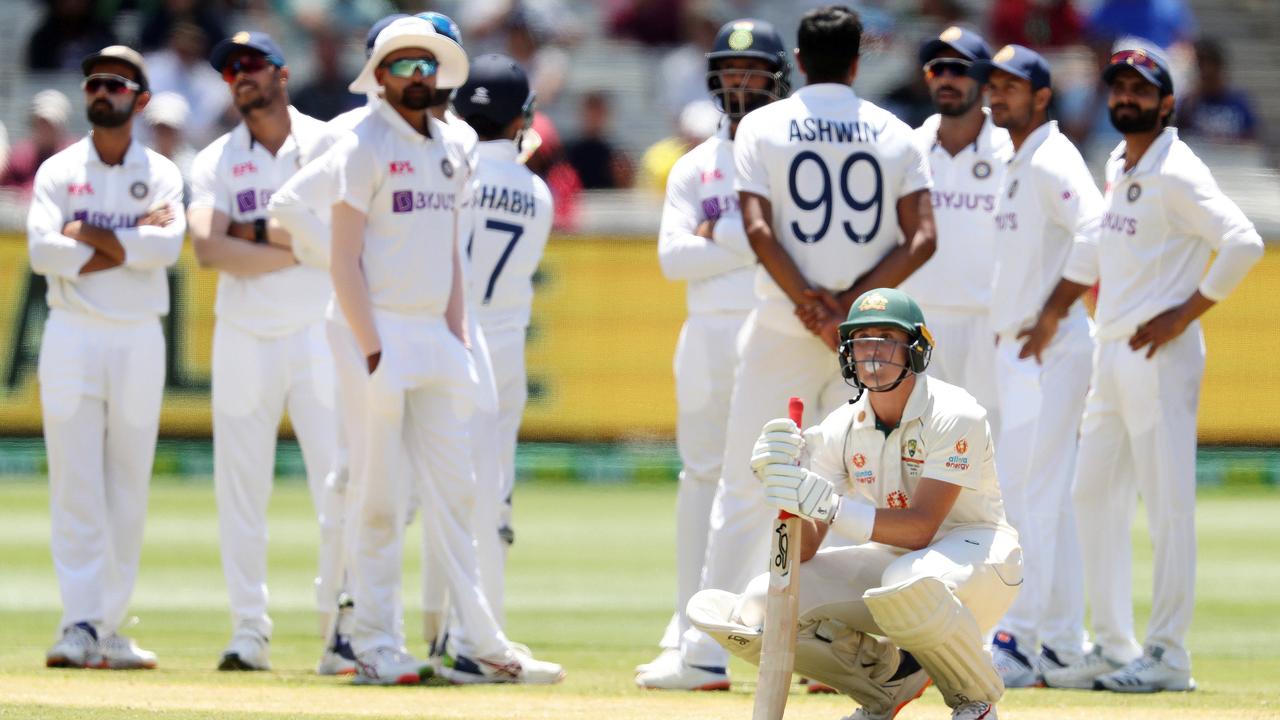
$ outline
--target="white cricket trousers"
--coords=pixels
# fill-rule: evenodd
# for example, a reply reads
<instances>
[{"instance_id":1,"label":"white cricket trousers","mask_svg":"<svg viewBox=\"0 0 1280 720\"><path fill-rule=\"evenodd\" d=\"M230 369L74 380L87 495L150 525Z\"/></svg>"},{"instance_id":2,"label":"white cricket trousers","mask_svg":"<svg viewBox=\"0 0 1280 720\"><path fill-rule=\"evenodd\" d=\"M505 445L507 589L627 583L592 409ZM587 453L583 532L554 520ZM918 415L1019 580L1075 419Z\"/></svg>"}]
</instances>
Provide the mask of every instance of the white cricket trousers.
<instances>
[{"instance_id":1,"label":"white cricket trousers","mask_svg":"<svg viewBox=\"0 0 1280 720\"><path fill-rule=\"evenodd\" d=\"M469 425L476 401L477 376L471 354L450 332L443 318L410 316L375 310L375 320L382 345L380 365L366 379L359 455L363 455L356 482L360 495L352 574L355 607L354 650L359 654L380 647L401 648L405 642L399 597L402 578L403 537L409 506L411 484L417 488L422 510L423 529L444 561L450 599L477 657L503 657L508 646L482 591L475 539L470 527L476 488L471 462Z\"/></svg>"},{"instance_id":2,"label":"white cricket trousers","mask_svg":"<svg viewBox=\"0 0 1280 720\"><path fill-rule=\"evenodd\" d=\"M682 465L676 499L676 607L659 645L665 649L678 649L682 635L691 629L685 610L690 598L699 589L708 536L711 509L721 472L733 379L738 357L738 341L748 312L694 313L684 323L677 344L673 363L677 401L676 443Z\"/></svg>"},{"instance_id":3,"label":"white cricket trousers","mask_svg":"<svg viewBox=\"0 0 1280 720\"><path fill-rule=\"evenodd\" d=\"M856 391L844 383L835 353L809 332L795 318L787 301L760 304L749 316L742 331L741 352L730 401L721 476L712 503L708 538L699 589L718 589L740 594L749 580L767 567L767 554L775 511L766 504L761 486L750 469L751 450L764 424L774 418L787 417L789 397L798 396L805 401L805 425L815 425L839 404L853 397ZM729 653L706 634L691 626L682 638L680 650L685 664L709 667L724 667Z\"/></svg>"},{"instance_id":4,"label":"white cricket trousers","mask_svg":"<svg viewBox=\"0 0 1280 720\"><path fill-rule=\"evenodd\" d=\"M487 336L475 320L475 314L469 312L469 336L477 383L473 390L474 408L470 421L469 444L475 479L475 490L469 527L475 538L481 586L496 621L503 627L505 548L499 534L504 496L498 434L498 399ZM456 613L449 613L445 559L439 545L433 541L430 533L421 534L422 545L424 640L435 640L447 621L449 634L461 655L473 655L473 650L467 638L466 628L461 625ZM421 515L423 523L436 521L428 512ZM414 508L419 505L415 497Z\"/></svg>"},{"instance_id":5,"label":"white cricket trousers","mask_svg":"<svg viewBox=\"0 0 1280 720\"><path fill-rule=\"evenodd\" d=\"M960 387L969 392L987 412L987 418L993 438L999 438L1000 426L999 393L996 384L996 350L995 335L991 328L989 314L984 310L966 310L926 306L922 308L927 325L935 341L928 370L930 376Z\"/></svg>"},{"instance_id":6,"label":"white cricket trousers","mask_svg":"<svg viewBox=\"0 0 1280 720\"><path fill-rule=\"evenodd\" d=\"M1057 335L1043 354L1043 366L1033 358L1017 359L1024 341L1011 334L1000 335L996 365L1003 427L996 445L997 468L1007 519L1018 532L1025 558L1024 584L1016 600L997 628L1015 636L1021 652L1033 656L1040 643L1051 648L1068 663L1080 657L1083 651L1083 574L1070 497L1081 417L1089 380L1089 364L1093 346L1087 318L1078 310L1063 320Z\"/></svg>"},{"instance_id":7,"label":"white cricket trousers","mask_svg":"<svg viewBox=\"0 0 1280 720\"><path fill-rule=\"evenodd\" d=\"M1147 628L1146 645L1164 647L1163 660L1179 670L1191 668L1186 639L1193 615L1196 559L1195 510L1196 415L1205 359L1204 341L1198 322L1147 360L1147 348L1131 352L1127 337L1101 342L1094 354L1093 383L1086 404L1073 496L1083 551L1086 582L1095 639L1109 659L1126 662L1141 653L1133 631L1131 527L1137 493L1144 499L1154 552L1154 580L1152 610Z\"/></svg>"},{"instance_id":8,"label":"white cricket trousers","mask_svg":"<svg viewBox=\"0 0 1280 720\"><path fill-rule=\"evenodd\" d=\"M505 327L485 329L497 392L498 406L497 430L498 454L502 478L500 518L499 528L512 532L512 498L516 479L515 460L519 430L528 397L528 383L526 371L526 327Z\"/></svg>"},{"instance_id":9,"label":"white cricket trousers","mask_svg":"<svg viewBox=\"0 0 1280 720\"><path fill-rule=\"evenodd\" d=\"M267 508L273 485L277 433L286 408L302 451L308 483L320 527L317 606L321 613L334 613L341 586L342 553L341 520L325 516L326 506L332 513L335 503L326 501L326 494L335 492L334 472L339 434L335 406L335 371L322 320L280 337L258 337L227 322L219 321L215 326L212 354L212 395L214 443L214 477L224 575L228 586L234 632L251 632L270 639L272 624L268 614L267 565Z\"/></svg>"},{"instance_id":10,"label":"white cricket trousers","mask_svg":"<svg viewBox=\"0 0 1280 720\"><path fill-rule=\"evenodd\" d=\"M124 621L137 575L165 376L164 339L159 321L153 318L135 323L120 323L53 308L45 325L38 362L43 427L50 477L51 549L63 606L61 628L80 622L92 622L103 636L115 631Z\"/></svg>"}]
</instances>

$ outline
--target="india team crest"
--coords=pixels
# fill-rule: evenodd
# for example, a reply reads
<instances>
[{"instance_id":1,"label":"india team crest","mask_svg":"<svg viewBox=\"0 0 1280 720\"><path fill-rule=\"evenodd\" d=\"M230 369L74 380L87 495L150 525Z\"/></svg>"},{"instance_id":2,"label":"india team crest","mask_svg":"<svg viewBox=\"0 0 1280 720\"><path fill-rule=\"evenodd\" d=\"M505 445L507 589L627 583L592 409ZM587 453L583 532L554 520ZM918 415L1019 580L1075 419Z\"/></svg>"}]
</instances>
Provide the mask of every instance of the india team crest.
<instances>
[{"instance_id":1,"label":"india team crest","mask_svg":"<svg viewBox=\"0 0 1280 720\"><path fill-rule=\"evenodd\" d=\"M727 40L729 46L732 50L741 51L750 48L754 41L753 31L754 29L754 24L750 22L740 22L735 24Z\"/></svg>"},{"instance_id":2,"label":"india team crest","mask_svg":"<svg viewBox=\"0 0 1280 720\"><path fill-rule=\"evenodd\" d=\"M247 44L250 40L250 33L246 31L239 31L231 38L231 42L238 44Z\"/></svg>"},{"instance_id":3,"label":"india team crest","mask_svg":"<svg viewBox=\"0 0 1280 720\"><path fill-rule=\"evenodd\" d=\"M887 309L888 299L878 292L874 292L863 300L859 305L858 311L883 311Z\"/></svg>"},{"instance_id":4,"label":"india team crest","mask_svg":"<svg viewBox=\"0 0 1280 720\"><path fill-rule=\"evenodd\" d=\"M972 171L975 178L980 179L985 179L991 175L992 169L991 165L985 161L978 161L973 167Z\"/></svg>"},{"instance_id":5,"label":"india team crest","mask_svg":"<svg viewBox=\"0 0 1280 720\"><path fill-rule=\"evenodd\" d=\"M441 170L447 179L453 177L454 169L452 164L448 158L446 158L441 160Z\"/></svg>"},{"instance_id":6,"label":"india team crest","mask_svg":"<svg viewBox=\"0 0 1280 720\"><path fill-rule=\"evenodd\" d=\"M148 193L149 188L145 182L137 181L130 186L130 195L136 199L143 199Z\"/></svg>"},{"instance_id":7,"label":"india team crest","mask_svg":"<svg viewBox=\"0 0 1280 720\"><path fill-rule=\"evenodd\" d=\"M962 37L962 30L957 26L950 26L939 35L939 40L950 43L959 39Z\"/></svg>"},{"instance_id":8,"label":"india team crest","mask_svg":"<svg viewBox=\"0 0 1280 720\"><path fill-rule=\"evenodd\" d=\"M992 61L996 63L1006 62L1012 59L1015 55L1015 48L1011 45L1006 45L993 57Z\"/></svg>"},{"instance_id":9,"label":"india team crest","mask_svg":"<svg viewBox=\"0 0 1280 720\"><path fill-rule=\"evenodd\" d=\"M1129 186L1126 194L1128 201L1132 203L1137 201L1141 197L1142 189L1138 183L1134 183Z\"/></svg>"}]
</instances>

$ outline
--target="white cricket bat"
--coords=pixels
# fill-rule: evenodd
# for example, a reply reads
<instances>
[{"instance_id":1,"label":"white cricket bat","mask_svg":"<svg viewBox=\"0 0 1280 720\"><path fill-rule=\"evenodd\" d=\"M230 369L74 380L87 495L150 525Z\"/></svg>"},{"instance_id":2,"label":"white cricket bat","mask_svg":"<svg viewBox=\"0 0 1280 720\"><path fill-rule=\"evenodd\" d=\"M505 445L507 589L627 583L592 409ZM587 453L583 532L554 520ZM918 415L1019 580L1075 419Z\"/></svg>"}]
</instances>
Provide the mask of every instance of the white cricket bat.
<instances>
[{"instance_id":1,"label":"white cricket bat","mask_svg":"<svg viewBox=\"0 0 1280 720\"><path fill-rule=\"evenodd\" d=\"M798 620L798 570L801 546L801 519L781 510L774 524L769 557L769 583L766 601L757 687L752 720L781 720L787 702L795 660L796 629ZM803 402L799 397L791 397L789 403L789 416L802 430Z\"/></svg>"}]
</instances>

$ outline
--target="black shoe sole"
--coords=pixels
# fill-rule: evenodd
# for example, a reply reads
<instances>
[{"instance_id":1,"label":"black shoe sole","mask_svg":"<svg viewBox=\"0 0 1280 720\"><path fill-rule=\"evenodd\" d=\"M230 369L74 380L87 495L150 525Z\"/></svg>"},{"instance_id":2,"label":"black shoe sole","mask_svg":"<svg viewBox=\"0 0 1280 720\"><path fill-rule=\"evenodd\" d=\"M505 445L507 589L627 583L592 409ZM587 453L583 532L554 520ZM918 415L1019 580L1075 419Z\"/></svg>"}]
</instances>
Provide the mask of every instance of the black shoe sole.
<instances>
[{"instance_id":1,"label":"black shoe sole","mask_svg":"<svg viewBox=\"0 0 1280 720\"><path fill-rule=\"evenodd\" d=\"M237 653L232 652L223 655L217 667L218 671L259 671L260 669L244 662Z\"/></svg>"}]
</instances>

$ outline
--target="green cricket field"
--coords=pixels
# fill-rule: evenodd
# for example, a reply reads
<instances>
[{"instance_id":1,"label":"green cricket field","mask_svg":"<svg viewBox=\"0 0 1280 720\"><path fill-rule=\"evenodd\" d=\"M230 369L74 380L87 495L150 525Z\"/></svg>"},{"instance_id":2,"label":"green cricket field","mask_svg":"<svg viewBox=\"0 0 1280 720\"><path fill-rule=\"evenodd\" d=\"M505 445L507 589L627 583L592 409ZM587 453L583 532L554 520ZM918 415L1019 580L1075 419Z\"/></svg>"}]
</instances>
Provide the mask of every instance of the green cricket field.
<instances>
[{"instance_id":1,"label":"green cricket field","mask_svg":"<svg viewBox=\"0 0 1280 720\"><path fill-rule=\"evenodd\" d=\"M744 719L750 715L755 670L734 660L732 692L698 694L646 692L634 687L632 666L650 659L674 603L674 484L664 483L614 484L523 483L516 492L516 542L508 562L507 609L509 635L567 668L567 681L555 687L353 687L348 679L316 677L312 670L321 650L312 590L318 534L305 484L295 480L278 482L270 509L270 586L274 632L271 673L219 673L213 669L231 630L219 558L212 484L161 478L153 484L142 565L131 611L140 621L125 631L161 657L154 671L51 670L43 667L43 653L54 639L59 617L59 591L49 555L48 491L41 478L0 478L0 718L150 719L347 718L484 718L637 720L663 717ZM1000 717L1045 720L1064 718L1280 718L1280 501L1280 490L1202 490L1198 504L1199 568L1196 614L1190 642L1199 691L1145 696L1037 689L1009 691L999 707ZM415 524L406 541L404 596L410 648L421 655L419 535ZM786 717L835 720L854 712L853 702L839 696L807 696L795 685ZM1151 552L1140 510L1135 527L1135 592L1140 629L1149 610ZM936 692L931 690L901 713L900 720L950 717Z\"/></svg>"}]
</instances>

